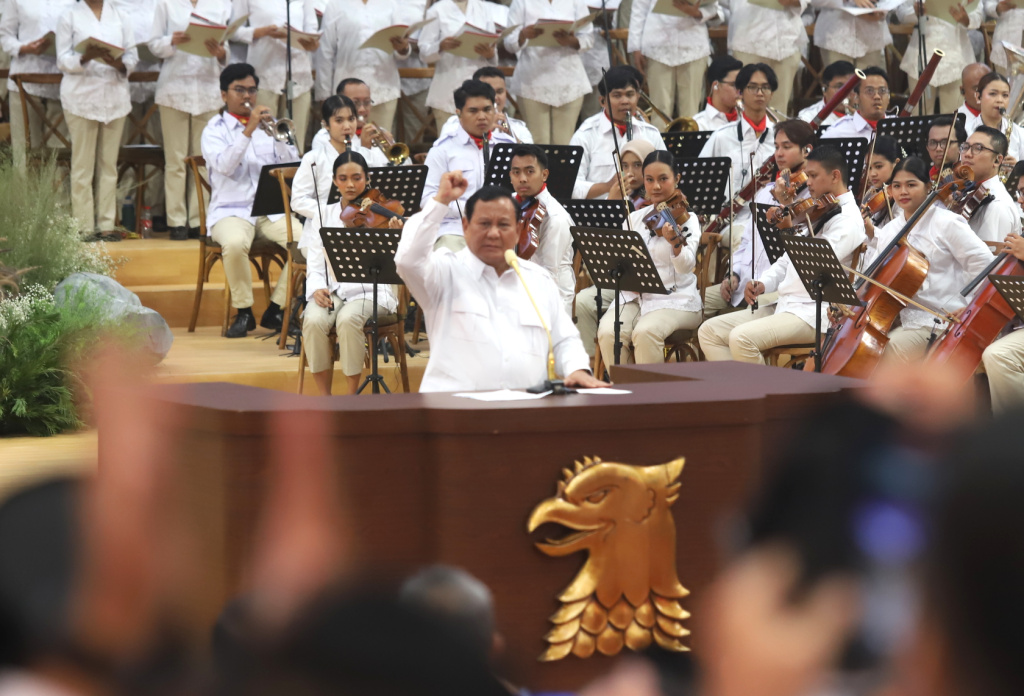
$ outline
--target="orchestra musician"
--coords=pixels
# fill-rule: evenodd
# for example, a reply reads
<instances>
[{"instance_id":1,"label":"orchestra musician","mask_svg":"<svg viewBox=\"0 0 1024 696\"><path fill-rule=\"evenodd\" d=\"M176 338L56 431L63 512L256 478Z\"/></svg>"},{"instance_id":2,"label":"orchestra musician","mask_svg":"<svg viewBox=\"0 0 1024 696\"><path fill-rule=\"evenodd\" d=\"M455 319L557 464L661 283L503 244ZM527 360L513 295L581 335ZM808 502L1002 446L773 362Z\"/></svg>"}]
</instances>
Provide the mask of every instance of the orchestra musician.
<instances>
[{"instance_id":1,"label":"orchestra musician","mask_svg":"<svg viewBox=\"0 0 1024 696\"><path fill-rule=\"evenodd\" d=\"M507 112L508 94L505 76L501 69L495 66L486 66L476 70L471 79L480 81L490 85L495 90L495 107L498 129L507 130L506 134L523 143L534 143L533 138L525 122L519 119L509 116ZM460 118L456 115L452 115L443 125L439 133L438 138L446 136L457 130ZM506 128L500 128L503 120Z\"/></svg>"},{"instance_id":2,"label":"orchestra musician","mask_svg":"<svg viewBox=\"0 0 1024 696\"><path fill-rule=\"evenodd\" d=\"M640 74L631 66L615 66L606 72L605 77L599 85L601 112L585 119L568 144L584 148L572 198L607 198L611 188L619 186L614 157L616 141L620 147L637 138L650 142L657 149L666 149L660 133L655 126L632 117L636 112L639 98ZM617 136L613 138L612 131L613 124L617 131Z\"/></svg>"},{"instance_id":3,"label":"orchestra musician","mask_svg":"<svg viewBox=\"0 0 1024 696\"><path fill-rule=\"evenodd\" d=\"M991 251L969 227L963 217L932 204L904 240L928 260L927 276L921 288L911 299L937 312L954 313L965 306L965 299L959 294L965 279L974 277L989 265L993 258ZM896 165L890 187L896 206L893 220L877 230L869 222L865 225L869 240L864 260L864 266L870 266L878 255L903 228L908 218L915 213L927 197L931 187L927 164L918 156L910 156ZM896 360L907 362L924 356L932 336L940 334L943 324L932 314L915 306L908 306L900 312L901 325L889 332L889 341L883 354L883 361Z\"/></svg>"},{"instance_id":4,"label":"orchestra musician","mask_svg":"<svg viewBox=\"0 0 1024 696\"><path fill-rule=\"evenodd\" d=\"M738 120L739 114L737 107L740 95L736 87L736 77L743 64L731 55L715 56L707 70L709 89L705 108L693 115L700 131L713 131Z\"/></svg>"},{"instance_id":5,"label":"orchestra musician","mask_svg":"<svg viewBox=\"0 0 1024 696\"><path fill-rule=\"evenodd\" d=\"M730 0L721 3L730 8L728 27L728 51L745 65L760 64L769 66L776 84L769 96L771 107L787 114L795 76L801 65L801 55L808 43L806 28L801 18L804 11L810 4L810 0L778 0L779 8L767 7L744 0ZM743 95L745 109L748 95Z\"/></svg>"},{"instance_id":6,"label":"orchestra musician","mask_svg":"<svg viewBox=\"0 0 1024 696\"><path fill-rule=\"evenodd\" d=\"M933 180L943 170L952 169L958 162L960 158L960 147L967 139L967 133L964 126L965 120L961 115L957 114L955 125L952 114L941 114L931 119L925 148L929 156L931 164L930 175ZM953 127L952 138L950 132Z\"/></svg>"},{"instance_id":7,"label":"orchestra musician","mask_svg":"<svg viewBox=\"0 0 1024 696\"><path fill-rule=\"evenodd\" d=\"M423 204L435 197L443 175L449 171L460 171L467 184L462 190L462 199L451 202L449 213L438 229L438 243L457 250L464 246L461 204L465 205L469 197L484 184L486 171L492 148L499 143L514 143L514 139L496 128L495 97L494 89L487 83L477 80L467 80L454 92L454 101L460 126L454 131L439 138L427 154L426 161L428 172L422 198Z\"/></svg>"},{"instance_id":8,"label":"orchestra musician","mask_svg":"<svg viewBox=\"0 0 1024 696\"><path fill-rule=\"evenodd\" d=\"M698 333L701 348L708 360L732 360L764 364L764 351L779 345L812 343L815 339L815 305L786 253L756 279L747 283L743 298L751 305L759 296L778 291L778 303L773 307L759 307L755 312L739 311L712 318L704 322ZM830 145L819 145L807 155L804 170L807 174L810 196L817 199L829 193L837 198L839 205L813 224L813 235L827 240L842 263L849 266L856 250L865 240L864 226L857 199L847 188L848 166L841 152ZM826 310L822 308L822 327L827 326ZM787 217L779 226L786 226Z\"/></svg>"},{"instance_id":9,"label":"orchestra musician","mask_svg":"<svg viewBox=\"0 0 1024 696\"><path fill-rule=\"evenodd\" d=\"M405 222L395 259L397 270L423 309L430 330L431 352L420 390L426 392L527 388L545 379L550 344L557 370L568 387L599 387L608 385L590 374L589 361L554 281L546 270L527 260L519 261L523 280L510 268L505 255L518 241L515 201L508 191L498 186L483 186L465 201L463 225L466 246L457 252L445 247L434 249L434 243L453 203L465 197L470 183L459 171L442 173L432 197L424 201L423 209ZM536 302L536 311L525 286Z\"/></svg>"},{"instance_id":10,"label":"orchestra musician","mask_svg":"<svg viewBox=\"0 0 1024 696\"><path fill-rule=\"evenodd\" d=\"M863 71L866 76L854 88L858 101L857 111L838 120L822 134L822 139L835 138L864 138L870 141L873 137L878 122L886 117L886 111L889 106L891 92L887 72L879 67L869 67Z\"/></svg>"},{"instance_id":11,"label":"orchestra musician","mask_svg":"<svg viewBox=\"0 0 1024 696\"><path fill-rule=\"evenodd\" d=\"M976 181L987 189L991 198L984 200L969 221L970 227L982 241L1000 243L1010 234L1020 235L1021 231L1021 221L1018 207L998 176L1007 150L1007 140L1003 133L987 126L979 126L962 147L961 161L972 168Z\"/></svg>"},{"instance_id":12,"label":"orchestra musician","mask_svg":"<svg viewBox=\"0 0 1024 696\"><path fill-rule=\"evenodd\" d=\"M1024 133L1018 125L1012 124L1004 114L1013 107L1009 104L1010 88L1008 78L996 72L990 72L981 78L976 89L976 95L979 101L979 114L968 119L966 123L966 133L971 134L982 125L997 129L1005 135L1008 141L1008 148L1003 163L1004 169L1010 169L1019 160L1024 159Z\"/></svg>"},{"instance_id":13,"label":"orchestra musician","mask_svg":"<svg viewBox=\"0 0 1024 696\"><path fill-rule=\"evenodd\" d=\"M1024 403L1024 331L1021 331L1021 321L1015 320L1011 331L988 346L983 353L982 358L988 379L993 411L997 413L1004 412L1014 406ZM1008 235L1004 241L1003 251L1008 252L1020 261L1024 261L1024 239L1018 233Z\"/></svg>"},{"instance_id":14,"label":"orchestra musician","mask_svg":"<svg viewBox=\"0 0 1024 696\"><path fill-rule=\"evenodd\" d=\"M982 77L991 72L992 68L983 63L970 63L961 71L961 82L959 90L963 102L957 112L962 113L967 120L980 114L980 105L977 92L977 87ZM993 46L993 53L996 47Z\"/></svg>"},{"instance_id":15,"label":"orchestra musician","mask_svg":"<svg viewBox=\"0 0 1024 696\"><path fill-rule=\"evenodd\" d=\"M368 283L338 282L328 270L326 255L319 231L320 227L345 227L342 217L344 209L355 204L367 193L367 163L360 154L343 150L328 167L328 171L341 196L340 200L324 207L322 221L317 211L313 211L315 223L304 228L300 245L304 251L307 265L306 288L307 304L302 316L302 336L309 367L320 394L331 395L332 389L330 368L334 359L334 352L328 335L332 327L336 329L340 357L339 366L347 381L347 393L355 394L358 388L365 358L365 342L364 327L373 315L373 286ZM392 286L384 284L378 286L378 322L393 321L398 305ZM395 217L388 222L392 229L402 228L401 218ZM326 192L320 194L322 203L326 203ZM306 215L309 211L305 208L299 213Z\"/></svg>"},{"instance_id":16,"label":"orchestra musician","mask_svg":"<svg viewBox=\"0 0 1024 696\"><path fill-rule=\"evenodd\" d=\"M352 147L364 157L371 167L388 166L389 162L380 149L373 145L374 137L380 135L393 140L392 134L381 126L370 121L373 102L370 86L358 78L349 77L341 80L337 85L336 94L348 98L356 107L354 135L351 139ZM322 123L322 128L313 136L312 149L328 145L331 139L327 126Z\"/></svg>"},{"instance_id":17,"label":"orchestra musician","mask_svg":"<svg viewBox=\"0 0 1024 696\"><path fill-rule=\"evenodd\" d=\"M885 194L885 198L880 200L875 197L890 182L895 165L905 156L897 140L890 136L877 136L871 149L867 171L868 185L862 204L865 216L876 226L881 226L891 219L893 203L890 194ZM873 211L868 209L868 204L878 202L877 210Z\"/></svg>"},{"instance_id":18,"label":"orchestra musician","mask_svg":"<svg viewBox=\"0 0 1024 696\"><path fill-rule=\"evenodd\" d=\"M221 246L223 267L236 315L224 336L228 338L244 337L257 326L252 311L252 279L248 253L255 238L265 238L284 246L287 242L287 229L284 214L253 218L250 214L262 166L295 161L299 156L295 146L274 139L260 128L261 121L273 115L268 107L259 105L252 107L258 92L258 79L252 66L244 63L227 65L221 74L220 83L224 109L210 120L202 133L201 148L209 174L211 192L206 218L209 236ZM269 304L260 321L262 327L274 330L282 328L288 269L286 265L274 290ZM298 228L298 221L293 219L293 225Z\"/></svg>"},{"instance_id":19,"label":"orchestra musician","mask_svg":"<svg viewBox=\"0 0 1024 696\"><path fill-rule=\"evenodd\" d=\"M855 66L846 60L840 60L831 63L826 66L822 74L822 88L823 96L821 100L801 110L797 117L809 123L817 116L831 98L854 74ZM829 114L822 120L821 125L826 126L832 126L836 121L848 115L845 109L840 109Z\"/></svg>"}]
</instances>

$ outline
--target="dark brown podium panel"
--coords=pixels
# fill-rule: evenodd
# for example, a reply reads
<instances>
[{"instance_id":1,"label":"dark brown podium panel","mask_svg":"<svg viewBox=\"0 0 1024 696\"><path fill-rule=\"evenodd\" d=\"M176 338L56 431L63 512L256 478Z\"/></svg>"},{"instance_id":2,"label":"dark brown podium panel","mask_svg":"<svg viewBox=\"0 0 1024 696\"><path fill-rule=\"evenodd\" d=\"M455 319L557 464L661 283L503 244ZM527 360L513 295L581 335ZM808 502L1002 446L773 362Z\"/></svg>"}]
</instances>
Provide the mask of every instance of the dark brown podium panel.
<instances>
[{"instance_id":1,"label":"dark brown podium panel","mask_svg":"<svg viewBox=\"0 0 1024 696\"><path fill-rule=\"evenodd\" d=\"M162 387L160 397L186 408L188 424L179 442L179 458L189 475L193 514L206 533L205 564L211 578L206 607L211 622L220 603L236 591L251 543L269 456L268 415L276 410L327 411L331 413L331 455L338 466L357 545L357 561L386 581L396 581L425 563L442 562L465 567L491 587L496 601L499 627L507 641L509 675L536 690L575 689L608 667L610 658L600 655L539 664L550 617L560 606L557 598L586 561L584 552L555 559L542 554L527 531L528 516L538 503L555 495L562 469L587 456L633 465L655 465L685 456L678 500L673 504L679 581L692 593L681 603L690 613L721 562L718 545L724 517L744 501L771 452L802 415L863 384L857 380L734 363L686 363L615 368L615 380L633 393L620 396L574 395L522 402L485 403L441 394L405 394L352 397L303 397L237 385L205 383ZM683 641L700 650L699 634Z\"/></svg>"}]
</instances>

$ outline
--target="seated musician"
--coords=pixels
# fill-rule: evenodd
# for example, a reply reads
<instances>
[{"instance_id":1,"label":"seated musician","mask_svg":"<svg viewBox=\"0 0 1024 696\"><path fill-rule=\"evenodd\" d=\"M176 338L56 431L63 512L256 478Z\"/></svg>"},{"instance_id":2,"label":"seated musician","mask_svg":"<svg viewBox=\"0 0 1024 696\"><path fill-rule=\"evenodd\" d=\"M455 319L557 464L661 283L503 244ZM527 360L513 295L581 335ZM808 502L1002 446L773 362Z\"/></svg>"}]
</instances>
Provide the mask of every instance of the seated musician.
<instances>
[{"instance_id":1,"label":"seated musician","mask_svg":"<svg viewBox=\"0 0 1024 696\"><path fill-rule=\"evenodd\" d=\"M993 259L991 251L972 231L962 216L932 205L906 237L906 242L928 260L927 277L922 287L911 299L939 313L954 313L966 305L960 291L966 281L981 272ZM899 209L892 221L877 230L869 222L865 228L870 239L863 263L867 268L904 227L907 219L915 213L927 197L931 187L927 164L917 156L910 156L896 165L890 187L894 199ZM901 325L889 333L889 340L882 360L899 360L905 362L923 357L933 332L938 336L943 326L931 312L910 305L900 312Z\"/></svg>"},{"instance_id":2,"label":"seated musician","mask_svg":"<svg viewBox=\"0 0 1024 696\"><path fill-rule=\"evenodd\" d=\"M547 155L540 146L529 144L519 144L513 151L509 172L521 221L523 211L538 210L531 207L532 202L536 201L544 208L538 230L538 242L531 256L526 257L549 272L557 285L567 311L571 313L572 303L575 291L575 275L573 271L573 240L570 228L574 223L570 215L546 188L549 173Z\"/></svg>"},{"instance_id":3,"label":"seated musician","mask_svg":"<svg viewBox=\"0 0 1024 696\"><path fill-rule=\"evenodd\" d=\"M612 67L598 86L602 111L584 120L570 141L570 145L583 147L583 153L573 193L573 199L607 198L611 186L617 186L617 175L613 157L616 141L620 148L634 139L641 139L651 143L658 149L666 149L661 135L655 126L633 117L639 99L640 79L636 70L626 65ZM609 109L617 131L616 138L612 133L613 124L608 115Z\"/></svg>"},{"instance_id":4,"label":"seated musician","mask_svg":"<svg viewBox=\"0 0 1024 696\"><path fill-rule=\"evenodd\" d=\"M958 115L954 128L953 115L944 114L934 117L930 122L927 139L925 146L931 161L930 177L934 180L940 171L945 172L956 166L960 158L960 145L967 140L967 133L964 127L965 119Z\"/></svg>"},{"instance_id":5,"label":"seated musician","mask_svg":"<svg viewBox=\"0 0 1024 696\"><path fill-rule=\"evenodd\" d=\"M970 63L961 71L961 83L959 89L963 103L956 112L962 114L967 119L980 115L980 104L977 92L977 86L981 78L993 70L986 63ZM997 48L993 46L993 53ZM999 50L1003 50L1000 45Z\"/></svg>"},{"instance_id":6,"label":"seated musician","mask_svg":"<svg viewBox=\"0 0 1024 696\"><path fill-rule=\"evenodd\" d=\"M302 325L303 344L314 380L321 395L331 395L332 388L330 367L335 357L329 338L331 327L336 328L340 359L340 368L347 380L347 393L356 394L365 358L365 344L364 325L372 318L372 283L338 282L329 268L320 231L319 215L316 223L304 230L301 245L305 252L307 264L306 295L308 302L303 314ZM342 195L340 201L325 206L322 227L346 227L341 216L346 207L358 204L367 191L367 162L356 152L341 152L328 169L333 172L333 183ZM397 309L397 301L391 285L380 284L378 288L378 322L391 321ZM391 228L401 228L401 218L394 217L388 223Z\"/></svg>"},{"instance_id":7,"label":"seated musician","mask_svg":"<svg viewBox=\"0 0 1024 696\"><path fill-rule=\"evenodd\" d=\"M350 99L356 108L356 127L352 139L353 149L359 152L366 158L371 167L387 166L388 162L379 149L373 146L372 142L373 136L379 133L377 126L369 122L370 114L373 104L370 86L362 80L352 77L341 79L337 86L335 94ZM325 122L312 140L312 149L328 144L331 138ZM384 135L391 137L390 133L385 130ZM367 155L376 151L378 155Z\"/></svg>"},{"instance_id":8,"label":"seated musician","mask_svg":"<svg viewBox=\"0 0 1024 696\"><path fill-rule=\"evenodd\" d=\"M406 221L395 259L397 270L424 311L431 334L431 355L419 391L424 392L528 388L546 379L549 338L545 326L550 330L557 374L563 375L567 386L588 387L606 386L589 372L589 361L557 288L549 273L528 260L520 261L521 271L543 318L543 325L520 279L506 261L505 252L513 249L518 238L515 201L508 191L498 186L484 186L466 200L462 222L466 245L458 253L446 247L434 248L434 242L452 204L464 196L471 183L459 171L442 173L433 196L424 202L423 210Z\"/></svg>"},{"instance_id":9,"label":"seated musician","mask_svg":"<svg viewBox=\"0 0 1024 696\"><path fill-rule=\"evenodd\" d=\"M988 379L993 411L999 413L1024 403L1024 333L1021 329L1020 321L1016 319L1013 323L1013 330L987 347L982 357ZM1008 252L1020 261L1024 261L1024 239L1018 234L1011 234L1006 237L1003 251Z\"/></svg>"},{"instance_id":10,"label":"seated musician","mask_svg":"<svg viewBox=\"0 0 1024 696\"><path fill-rule=\"evenodd\" d=\"M703 309L705 318L728 313L745 306L743 289L752 277L759 277L770 267L771 263L760 236L751 250L751 241L753 234L753 219L748 214L742 225L742 236L733 250L731 275L720 284L706 289ZM811 151L815 133L805 121L794 119L778 123L775 128L775 158L780 171L787 169L794 174L803 168L806 156ZM777 179L763 186L754 197L755 203L777 205L781 202L788 203L792 200L783 200L789 195L795 200L806 198L808 194L806 185L796 187L791 191L786 191L782 179ZM762 298L758 304L766 308L774 303L774 298ZM752 254L755 254L753 274L751 268Z\"/></svg>"},{"instance_id":11,"label":"seated musician","mask_svg":"<svg viewBox=\"0 0 1024 696\"><path fill-rule=\"evenodd\" d=\"M206 217L209 236L222 247L224 273L231 295L231 302L237 313L225 335L229 338L244 337L257 326L252 311L252 278L248 253L255 238L265 238L284 246L287 241L287 229L284 214L254 218L250 215L261 170L264 165L291 162L298 159L298 152L295 146L275 140L259 127L262 120L271 116L270 108L263 106L250 107L258 92L258 79L252 66L241 63L229 65L220 75L221 96L226 107L208 122L201 135L201 150L206 162L212 191ZM269 306L261 318L260 325L271 330L282 329L284 313L280 305L285 299L288 270L286 265L273 292Z\"/></svg>"},{"instance_id":12,"label":"seated musician","mask_svg":"<svg viewBox=\"0 0 1024 696\"><path fill-rule=\"evenodd\" d=\"M890 99L890 87L887 72L881 68L873 66L864 70L865 77L853 88L858 98L858 108L854 114L845 116L836 121L822 136L823 139L832 138L860 138L871 139L879 121L885 118Z\"/></svg>"},{"instance_id":13,"label":"seated musician","mask_svg":"<svg viewBox=\"0 0 1024 696\"><path fill-rule=\"evenodd\" d=\"M1011 124L1005 113L1013 110L1013 105L1009 103L1010 87L1008 79L999 73L991 72L979 79L976 95L979 101L979 114L968 119L966 123L966 133L971 134L981 126L988 126L1005 134L1008 140L1007 152L1003 162L1003 167L1007 172L1019 160L1024 159L1024 132L1015 124Z\"/></svg>"},{"instance_id":14,"label":"seated musician","mask_svg":"<svg viewBox=\"0 0 1024 696\"><path fill-rule=\"evenodd\" d=\"M886 193L881 198L876 195L889 183L895 166L905 155L897 140L890 136L877 136L871 148L867 171L868 185L862 204L862 212L876 227L884 224L891 219L895 205L890 194Z\"/></svg>"},{"instance_id":15,"label":"seated musician","mask_svg":"<svg viewBox=\"0 0 1024 696\"><path fill-rule=\"evenodd\" d=\"M714 57L706 73L710 91L705 108L693 116L700 131L712 131L735 122L739 119L738 105L740 94L736 87L736 76L743 66L742 62L730 55Z\"/></svg>"},{"instance_id":16,"label":"seated musician","mask_svg":"<svg viewBox=\"0 0 1024 696\"><path fill-rule=\"evenodd\" d=\"M806 290L787 254L773 264L758 278L747 283L744 293L745 300L750 303L767 293L778 291L778 304L774 307L759 307L755 312L741 311L709 319L701 327L698 334L702 351L708 360L733 360L764 364L763 352L778 345L809 344L815 340L815 303ZM838 200L841 206L826 213L813 226L814 235L827 240L842 263L849 266L856 250L865 240L864 227L856 197L847 189L848 166L840 151L828 145L819 145L807 156L804 170L807 174L810 196L816 198L832 193ZM822 325L827 326L824 307ZM779 226L784 227L788 224L785 217Z\"/></svg>"},{"instance_id":17,"label":"seated musician","mask_svg":"<svg viewBox=\"0 0 1024 696\"><path fill-rule=\"evenodd\" d=\"M497 120L505 124L504 128L497 122L499 129L521 142L533 144L533 138L525 122L507 115L508 94L505 76L500 67L492 66L486 66L478 69L473 73L472 78L490 85L495 90L495 108L497 116ZM439 133L438 138L446 136L456 131L460 123L458 115L452 115L444 124Z\"/></svg>"},{"instance_id":18,"label":"seated musician","mask_svg":"<svg viewBox=\"0 0 1024 696\"><path fill-rule=\"evenodd\" d=\"M663 363L665 339L678 329L695 329L702 321L702 304L695 273L697 247L701 230L696 214L690 214L680 223L670 209L664 216L655 215L655 206L664 203L673 206L684 200L678 185L680 177L675 171L675 160L671 153L660 149L644 158L643 174L649 205L631 214L627 228L640 236L637 242L646 244L668 294L641 294L623 291L621 295L620 332L622 350L619 363ZM614 365L615 312L607 311L601 321L598 330L598 342L606 365Z\"/></svg>"},{"instance_id":19,"label":"seated musician","mask_svg":"<svg viewBox=\"0 0 1024 696\"><path fill-rule=\"evenodd\" d=\"M496 128L495 93L492 86L479 80L466 80L453 94L459 126L456 130L437 139L427 155L426 162L428 172L422 198L423 205L436 196L444 172L460 170L468 183L460 198L449 203L449 213L438 229L438 243L456 251L464 247L462 216L461 208L472 194L484 184L491 151L498 143L514 143L514 139Z\"/></svg>"},{"instance_id":20,"label":"seated musician","mask_svg":"<svg viewBox=\"0 0 1024 696\"><path fill-rule=\"evenodd\" d=\"M826 66L822 74L822 82L823 98L817 102L801 110L798 114L798 118L809 123L816 117L836 92L845 85L854 74L855 66L847 60L838 60ZM826 126L832 126L840 119L848 115L847 110L842 107L827 115L820 124Z\"/></svg>"},{"instance_id":21,"label":"seated musician","mask_svg":"<svg viewBox=\"0 0 1024 696\"><path fill-rule=\"evenodd\" d=\"M975 181L984 186L992 198L983 200L979 208L970 218L969 225L982 241L1001 243L1008 234L1021 234L1021 221L1018 207L999 177L999 172L1007 151L1007 139L1003 133L987 126L979 126L962 147L961 160L974 171Z\"/></svg>"}]
</instances>

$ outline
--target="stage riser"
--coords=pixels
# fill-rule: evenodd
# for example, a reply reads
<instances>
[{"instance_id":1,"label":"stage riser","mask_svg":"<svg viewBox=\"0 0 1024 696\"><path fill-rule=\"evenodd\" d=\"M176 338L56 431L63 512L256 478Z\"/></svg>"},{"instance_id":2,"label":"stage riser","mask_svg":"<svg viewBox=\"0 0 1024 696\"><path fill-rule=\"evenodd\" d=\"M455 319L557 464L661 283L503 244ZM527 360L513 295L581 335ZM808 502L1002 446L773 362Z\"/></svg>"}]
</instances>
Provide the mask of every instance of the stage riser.
<instances>
[{"instance_id":1,"label":"stage riser","mask_svg":"<svg viewBox=\"0 0 1024 696\"><path fill-rule=\"evenodd\" d=\"M144 286L128 287L138 295L143 305L156 311L166 320L171 328L187 327L189 322L195 295L195 285ZM222 283L207 283L204 287L203 297L196 326L205 327L220 326L223 320L224 287ZM266 306L262 282L253 282L254 312L258 321ZM229 315L234 316L233 308Z\"/></svg>"}]
</instances>

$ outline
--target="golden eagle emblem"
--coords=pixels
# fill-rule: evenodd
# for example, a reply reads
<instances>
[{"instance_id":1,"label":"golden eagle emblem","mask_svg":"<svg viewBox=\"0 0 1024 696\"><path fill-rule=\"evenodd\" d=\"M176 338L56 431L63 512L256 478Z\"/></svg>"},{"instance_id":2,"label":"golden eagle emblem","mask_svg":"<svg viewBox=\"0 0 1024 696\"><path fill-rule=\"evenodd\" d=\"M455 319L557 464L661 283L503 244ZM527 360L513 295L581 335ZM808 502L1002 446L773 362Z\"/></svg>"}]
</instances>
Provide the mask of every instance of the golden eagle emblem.
<instances>
[{"instance_id":1,"label":"golden eagle emblem","mask_svg":"<svg viewBox=\"0 0 1024 696\"><path fill-rule=\"evenodd\" d=\"M535 545L548 556L564 556L586 549L589 558L570 585L558 596L563 605L550 619L554 626L544 639L550 644L539 660L554 661L572 654L585 659L596 651L608 656L619 653L623 647L641 651L653 642L670 651L689 650L680 640L690 633L681 623L690 616L678 602L690 593L679 582L676 567L676 532L671 507L677 500L684 460L680 458L661 465L642 467L587 458L575 464L575 470L564 469L555 496L540 503L529 516L528 530L531 534L544 523L555 523L574 531L561 539L548 539Z\"/></svg>"}]
</instances>

